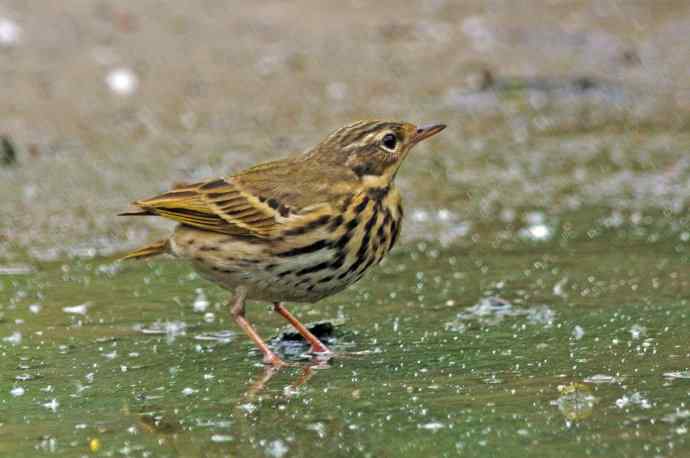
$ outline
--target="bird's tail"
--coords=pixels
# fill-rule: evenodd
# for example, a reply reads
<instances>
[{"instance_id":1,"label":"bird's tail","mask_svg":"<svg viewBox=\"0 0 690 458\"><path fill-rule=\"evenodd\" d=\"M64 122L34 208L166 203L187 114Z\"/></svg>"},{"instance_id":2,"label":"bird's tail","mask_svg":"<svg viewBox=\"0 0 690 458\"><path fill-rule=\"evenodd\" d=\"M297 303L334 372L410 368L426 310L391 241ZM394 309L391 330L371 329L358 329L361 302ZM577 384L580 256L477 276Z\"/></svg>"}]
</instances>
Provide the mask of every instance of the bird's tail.
<instances>
[{"instance_id":1,"label":"bird's tail","mask_svg":"<svg viewBox=\"0 0 690 458\"><path fill-rule=\"evenodd\" d=\"M149 257L154 256L168 252L170 247L168 239L164 239L144 246L129 253L119 260L137 259L141 259Z\"/></svg>"}]
</instances>

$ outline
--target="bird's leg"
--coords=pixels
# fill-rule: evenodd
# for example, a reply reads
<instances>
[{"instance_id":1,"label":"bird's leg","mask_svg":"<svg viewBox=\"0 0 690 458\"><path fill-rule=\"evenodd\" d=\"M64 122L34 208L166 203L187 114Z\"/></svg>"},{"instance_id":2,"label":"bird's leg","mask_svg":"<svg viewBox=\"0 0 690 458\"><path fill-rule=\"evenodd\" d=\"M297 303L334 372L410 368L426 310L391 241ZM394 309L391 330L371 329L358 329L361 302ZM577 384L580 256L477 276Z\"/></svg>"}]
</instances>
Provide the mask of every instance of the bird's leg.
<instances>
[{"instance_id":1,"label":"bird's leg","mask_svg":"<svg viewBox=\"0 0 690 458\"><path fill-rule=\"evenodd\" d=\"M270 364L277 367L284 366L285 364L275 353L271 351L267 345L255 330L245 317L245 306L246 290L243 288L236 288L234 300L234 304L231 308L231 315L235 321L242 329L254 342L264 355L263 360L264 364Z\"/></svg>"},{"instance_id":2,"label":"bird's leg","mask_svg":"<svg viewBox=\"0 0 690 458\"><path fill-rule=\"evenodd\" d=\"M299 321L281 304L283 303L276 302L274 305L274 310L288 321L304 338L311 346L311 353L328 354L333 353L326 346Z\"/></svg>"}]
</instances>

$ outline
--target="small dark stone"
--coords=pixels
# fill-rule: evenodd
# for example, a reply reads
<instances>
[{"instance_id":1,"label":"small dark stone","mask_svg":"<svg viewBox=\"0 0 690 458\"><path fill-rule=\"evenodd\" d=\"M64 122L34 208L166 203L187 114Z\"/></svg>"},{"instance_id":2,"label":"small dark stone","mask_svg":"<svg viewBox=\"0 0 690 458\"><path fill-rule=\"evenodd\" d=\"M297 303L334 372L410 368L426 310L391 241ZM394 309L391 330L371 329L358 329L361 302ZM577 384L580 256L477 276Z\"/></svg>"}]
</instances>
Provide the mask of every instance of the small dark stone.
<instances>
[{"instance_id":1,"label":"small dark stone","mask_svg":"<svg viewBox=\"0 0 690 458\"><path fill-rule=\"evenodd\" d=\"M10 139L6 136L2 136L0 143L0 165L9 166L14 165L17 161L17 157L16 150L13 144Z\"/></svg>"}]
</instances>

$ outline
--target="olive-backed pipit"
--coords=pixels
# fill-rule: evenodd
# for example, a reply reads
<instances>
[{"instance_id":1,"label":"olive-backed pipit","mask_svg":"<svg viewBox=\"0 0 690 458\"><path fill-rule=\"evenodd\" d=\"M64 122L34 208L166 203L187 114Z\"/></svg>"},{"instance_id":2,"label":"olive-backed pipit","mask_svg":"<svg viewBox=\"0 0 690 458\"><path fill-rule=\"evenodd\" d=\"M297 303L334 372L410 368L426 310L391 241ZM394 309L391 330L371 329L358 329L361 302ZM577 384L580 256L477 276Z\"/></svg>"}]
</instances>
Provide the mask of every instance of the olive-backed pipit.
<instances>
[{"instance_id":1,"label":"olive-backed pipit","mask_svg":"<svg viewBox=\"0 0 690 458\"><path fill-rule=\"evenodd\" d=\"M445 126L440 124L419 128L410 123L382 121L360 121L338 129L313 148L296 157L261 164L231 176L179 187L156 197L134 202L137 210L122 215L157 215L180 222L171 237L143 247L129 254L125 258L142 258L167 252L190 261L203 276L234 292L231 308L232 317L264 354L264 363L276 365L285 364L268 347L245 318L244 300L267 301L305 337L314 353L330 353L328 349L282 306L283 301L314 302L338 292L359 280L370 266L378 264L394 245L400 232L403 213L400 194L393 182L402 162L417 143L443 130Z\"/></svg>"}]
</instances>

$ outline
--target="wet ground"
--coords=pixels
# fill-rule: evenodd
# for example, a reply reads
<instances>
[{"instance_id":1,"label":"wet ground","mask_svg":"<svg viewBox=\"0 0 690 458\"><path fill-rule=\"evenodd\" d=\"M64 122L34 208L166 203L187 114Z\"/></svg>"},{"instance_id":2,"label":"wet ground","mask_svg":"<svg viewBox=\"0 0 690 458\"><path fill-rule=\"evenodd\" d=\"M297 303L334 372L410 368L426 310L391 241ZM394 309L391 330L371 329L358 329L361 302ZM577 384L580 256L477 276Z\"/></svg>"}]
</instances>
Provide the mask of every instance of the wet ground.
<instances>
[{"instance_id":1,"label":"wet ground","mask_svg":"<svg viewBox=\"0 0 690 458\"><path fill-rule=\"evenodd\" d=\"M9 0L0 7L0 138L0 456L312 456L316 450L344 456L681 456L690 455L690 325L690 86L690 9L687 2L642 3L525 2L516 7L495 3L419 2L404 10L393 2L359 3L274 2L229 7L223 3L73 2L68 5ZM331 345L344 355L324 365L309 360L299 343L273 342L297 366L273 373L264 369L257 354L229 320L224 291L198 278L187 266L162 257L149 263L117 263L116 256L165 232L171 225L152 219L115 218L131 200L161 191L179 182L215 176L310 146L331 130L355 119L373 117L445 122L449 128L410 157L398 177L407 208L401 245L357 286L315 305L290 306L304 320L335 323ZM265 304L253 304L248 311L263 336L277 335L283 324Z\"/></svg>"},{"instance_id":2,"label":"wet ground","mask_svg":"<svg viewBox=\"0 0 690 458\"><path fill-rule=\"evenodd\" d=\"M103 259L34 265L36 272L2 276L1 374L0 450L4 456L75 455L93 452L107 456L306 456L327 448L337 456L518 456L528 447L533 456L683 456L690 451L688 436L690 383L688 360L690 276L690 244L687 235L649 242L646 227L603 231L599 236L568 241L561 232L551 241L464 243L445 249L436 244L408 244L354 289L316 305L294 307L306 320L338 320L331 346L345 355L321 367L300 354L308 347L273 343L298 365L273 374L258 363L260 357L229 321L225 292L201 281L187 268L166 260L123 265ZM264 336L273 335L283 323L264 305L256 304L249 311Z\"/></svg>"}]
</instances>

